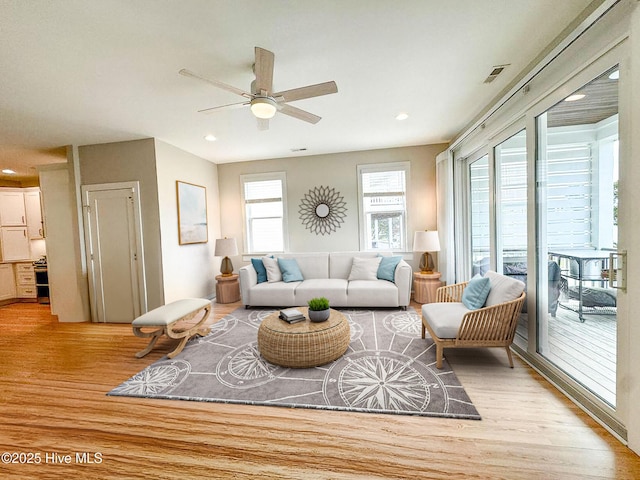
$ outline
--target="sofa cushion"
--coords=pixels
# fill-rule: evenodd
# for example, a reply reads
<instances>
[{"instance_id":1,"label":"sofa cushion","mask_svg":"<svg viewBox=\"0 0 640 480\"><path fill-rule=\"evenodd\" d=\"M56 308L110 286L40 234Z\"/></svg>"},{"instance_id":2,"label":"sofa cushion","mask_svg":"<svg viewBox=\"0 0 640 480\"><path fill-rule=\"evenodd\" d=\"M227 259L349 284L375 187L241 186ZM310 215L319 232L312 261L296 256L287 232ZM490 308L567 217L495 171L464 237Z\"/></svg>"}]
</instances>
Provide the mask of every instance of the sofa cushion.
<instances>
[{"instance_id":1,"label":"sofa cushion","mask_svg":"<svg viewBox=\"0 0 640 480\"><path fill-rule=\"evenodd\" d=\"M491 284L491 288L485 304L487 306L491 306L517 299L521 295L524 290L525 286L524 282L510 277L499 274L493 271L487 271L484 277L489 278Z\"/></svg>"},{"instance_id":2,"label":"sofa cushion","mask_svg":"<svg viewBox=\"0 0 640 480\"><path fill-rule=\"evenodd\" d=\"M278 254L277 257L288 259L295 258L302 274L305 279L310 279L329 278L329 253L297 253L293 254Z\"/></svg>"},{"instance_id":3,"label":"sofa cushion","mask_svg":"<svg viewBox=\"0 0 640 480\"><path fill-rule=\"evenodd\" d=\"M480 275L476 275L469 281L464 290L462 296L462 303L468 308L472 310L479 309L483 307L491 289L490 279L487 277L481 277Z\"/></svg>"},{"instance_id":4,"label":"sofa cushion","mask_svg":"<svg viewBox=\"0 0 640 480\"><path fill-rule=\"evenodd\" d=\"M278 265L282 274L282 280L285 282L301 281L305 279L304 278L296 261L295 258L277 258Z\"/></svg>"},{"instance_id":5,"label":"sofa cushion","mask_svg":"<svg viewBox=\"0 0 640 480\"><path fill-rule=\"evenodd\" d=\"M279 267L277 260L271 257L265 256L262 259L264 265L267 273L267 280L269 283L278 282L282 281L282 274Z\"/></svg>"},{"instance_id":6,"label":"sofa cushion","mask_svg":"<svg viewBox=\"0 0 640 480\"><path fill-rule=\"evenodd\" d=\"M267 282L267 274L266 269L263 262L261 258L251 258L251 262L257 274L257 282L260 283Z\"/></svg>"},{"instance_id":7,"label":"sofa cushion","mask_svg":"<svg viewBox=\"0 0 640 480\"><path fill-rule=\"evenodd\" d=\"M300 282L292 282L288 283L282 282L267 282L255 285L251 290L250 295L250 305L276 306L281 307L296 306L295 297L296 288L300 285Z\"/></svg>"},{"instance_id":8,"label":"sofa cushion","mask_svg":"<svg viewBox=\"0 0 640 480\"><path fill-rule=\"evenodd\" d=\"M311 299L317 297L322 296L328 299L331 306L338 305L343 306L347 306L347 280L343 279L306 279L295 289L295 305L304 306Z\"/></svg>"},{"instance_id":9,"label":"sofa cushion","mask_svg":"<svg viewBox=\"0 0 640 480\"><path fill-rule=\"evenodd\" d=\"M391 253L383 252L333 252L329 254L329 278L337 278L348 279L353 263L353 258L374 258L380 256L387 256Z\"/></svg>"},{"instance_id":10,"label":"sofa cushion","mask_svg":"<svg viewBox=\"0 0 640 480\"><path fill-rule=\"evenodd\" d=\"M389 282L377 280L356 280L348 282L347 293L347 306L352 307L387 307L398 306L398 289L395 284Z\"/></svg>"},{"instance_id":11,"label":"sofa cushion","mask_svg":"<svg viewBox=\"0 0 640 480\"><path fill-rule=\"evenodd\" d=\"M444 302L440 303L430 303L422 305L422 314L423 320L427 322L437 337L443 339L452 338L456 338L463 318L465 314L471 311L462 302Z\"/></svg>"},{"instance_id":12,"label":"sofa cushion","mask_svg":"<svg viewBox=\"0 0 640 480\"><path fill-rule=\"evenodd\" d=\"M381 257L366 258L358 257L353 257L351 270L348 279L349 281L360 280L371 280L376 281L378 268L381 261Z\"/></svg>"},{"instance_id":13,"label":"sofa cushion","mask_svg":"<svg viewBox=\"0 0 640 480\"><path fill-rule=\"evenodd\" d=\"M385 257L380 257L381 259L377 272L377 278L382 280L386 280L391 282L395 282L395 271L398 264L402 259L402 256L383 256Z\"/></svg>"}]
</instances>

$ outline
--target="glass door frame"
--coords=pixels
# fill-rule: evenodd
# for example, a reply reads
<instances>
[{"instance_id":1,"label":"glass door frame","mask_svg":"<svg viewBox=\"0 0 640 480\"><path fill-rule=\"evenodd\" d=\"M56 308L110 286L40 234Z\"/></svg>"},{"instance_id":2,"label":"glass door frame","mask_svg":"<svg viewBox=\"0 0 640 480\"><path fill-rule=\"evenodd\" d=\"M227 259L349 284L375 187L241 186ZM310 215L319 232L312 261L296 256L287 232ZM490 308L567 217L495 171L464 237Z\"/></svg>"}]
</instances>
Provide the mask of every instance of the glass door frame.
<instances>
[{"instance_id":1,"label":"glass door frame","mask_svg":"<svg viewBox=\"0 0 640 480\"><path fill-rule=\"evenodd\" d=\"M480 148L469 154L461 157L456 157L456 152L454 152L454 209L457 214L455 217L455 250L456 254L455 271L455 276L456 282L464 281L471 278L472 268L472 253L471 230L472 226L471 211L471 192L470 165L479 160L488 154L487 148ZM489 171L490 183L492 180L491 162L489 160Z\"/></svg>"},{"instance_id":2,"label":"glass door frame","mask_svg":"<svg viewBox=\"0 0 640 480\"><path fill-rule=\"evenodd\" d=\"M528 178L528 263L537 267L529 269L528 280L530 293L527 305L529 314L529 337L526 352L514 344L514 348L530 363L543 372L550 380L583 405L588 405L588 409L605 423L613 432L622 437L626 436L625 429L619 418L625 418L625 411L629 407L626 403L626 396L619 393L623 383L621 376L626 374L624 366L624 348L621 343L629 326L625 295L619 295L617 343L617 406L613 408L574 380L537 352L541 333L538 327L540 323L548 320L546 289L540 287L539 264L547 261L546 246L541 243L537 219L539 215L544 215L540 208L538 185L537 160L540 148L537 127L537 118L568 96L617 64L621 72L619 87L619 119L628 118L623 86L624 76L622 72L626 67L625 48L618 45L578 72L574 72L558 87L549 92L543 99L528 108L526 113ZM620 145L620 176L624 176L624 161L630 161L623 144L628 143L630 132L625 131L625 122L620 121L619 137ZM624 227L619 229L619 249L624 247ZM625 208L622 200L620 208Z\"/></svg>"},{"instance_id":3,"label":"glass door frame","mask_svg":"<svg viewBox=\"0 0 640 480\"><path fill-rule=\"evenodd\" d=\"M471 238L471 198L470 194L471 186L469 171L471 164L487 156L488 160L489 188L489 233L490 239L489 243L490 261L489 268L495 271L502 266L502 260L497 258L498 239L497 234L498 215L496 206L501 199L497 187L495 148L513 136L526 129L526 118L522 116L490 139L486 145L454 163L460 169L455 176L459 194L456 197L456 212L464 213L456 217L457 231L463 235L456 235L457 244L456 248L457 254L456 281L468 280L471 276L472 254L471 249L472 245ZM530 178L529 163L529 132L527 131L527 169L528 183ZM528 222L527 228L529 232L531 227ZM528 196L528 205L531 203ZM532 260L528 257L528 263Z\"/></svg>"},{"instance_id":4,"label":"glass door frame","mask_svg":"<svg viewBox=\"0 0 640 480\"><path fill-rule=\"evenodd\" d=\"M492 169L493 197L491 218L492 222L492 240L491 245L492 267L497 273L502 273L503 269L503 256L498 253L502 251L503 245L498 231L502 223L500 217L500 210L496 207L502 202L500 186L501 184L501 174L498 168L496 157L496 148L519 133L524 130L527 140L527 200L529 197L529 187L528 180L529 176L528 165L529 160L528 153L528 143L529 133L526 128L526 124L525 117L523 116L488 140L490 169ZM529 231L529 226L527 223L527 231Z\"/></svg>"}]
</instances>

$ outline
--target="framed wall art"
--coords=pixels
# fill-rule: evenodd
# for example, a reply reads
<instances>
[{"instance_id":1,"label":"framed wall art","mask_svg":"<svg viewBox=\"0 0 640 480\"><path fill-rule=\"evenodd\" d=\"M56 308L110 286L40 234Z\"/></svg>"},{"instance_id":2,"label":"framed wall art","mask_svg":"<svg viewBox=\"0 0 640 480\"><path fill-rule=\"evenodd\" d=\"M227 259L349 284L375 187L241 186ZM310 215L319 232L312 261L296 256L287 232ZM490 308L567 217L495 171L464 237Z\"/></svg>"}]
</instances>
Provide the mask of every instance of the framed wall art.
<instances>
[{"instance_id":1,"label":"framed wall art","mask_svg":"<svg viewBox=\"0 0 640 480\"><path fill-rule=\"evenodd\" d=\"M208 243L207 213L206 187L179 181L176 182L178 211L179 245L202 243Z\"/></svg>"}]
</instances>

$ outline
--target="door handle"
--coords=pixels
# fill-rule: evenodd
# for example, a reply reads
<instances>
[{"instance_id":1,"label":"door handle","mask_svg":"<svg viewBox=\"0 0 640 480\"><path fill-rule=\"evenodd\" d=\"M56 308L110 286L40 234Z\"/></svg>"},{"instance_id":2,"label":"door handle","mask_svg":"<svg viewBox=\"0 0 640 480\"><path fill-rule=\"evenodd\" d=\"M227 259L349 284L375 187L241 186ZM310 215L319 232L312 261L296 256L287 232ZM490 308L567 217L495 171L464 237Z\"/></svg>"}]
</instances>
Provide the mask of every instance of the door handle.
<instances>
[{"instance_id":1,"label":"door handle","mask_svg":"<svg viewBox=\"0 0 640 480\"><path fill-rule=\"evenodd\" d=\"M610 287L626 291L626 274L627 254L626 250L616 252L611 252L609 255L609 270L608 274L609 284Z\"/></svg>"}]
</instances>

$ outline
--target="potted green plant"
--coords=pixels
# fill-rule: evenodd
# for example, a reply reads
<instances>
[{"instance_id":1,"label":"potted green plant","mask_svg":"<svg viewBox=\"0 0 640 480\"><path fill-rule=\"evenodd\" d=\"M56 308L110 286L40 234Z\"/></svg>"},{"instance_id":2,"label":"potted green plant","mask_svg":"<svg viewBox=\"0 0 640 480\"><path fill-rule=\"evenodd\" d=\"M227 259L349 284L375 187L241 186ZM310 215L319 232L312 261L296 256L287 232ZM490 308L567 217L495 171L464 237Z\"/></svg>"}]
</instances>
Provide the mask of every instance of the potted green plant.
<instances>
[{"instance_id":1,"label":"potted green plant","mask_svg":"<svg viewBox=\"0 0 640 480\"><path fill-rule=\"evenodd\" d=\"M309 312L309 317L310 321L315 322L320 322L325 321L329 318L330 314L330 308L328 299L324 297L316 297L308 301Z\"/></svg>"}]
</instances>

